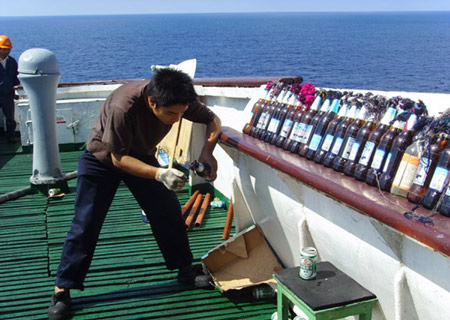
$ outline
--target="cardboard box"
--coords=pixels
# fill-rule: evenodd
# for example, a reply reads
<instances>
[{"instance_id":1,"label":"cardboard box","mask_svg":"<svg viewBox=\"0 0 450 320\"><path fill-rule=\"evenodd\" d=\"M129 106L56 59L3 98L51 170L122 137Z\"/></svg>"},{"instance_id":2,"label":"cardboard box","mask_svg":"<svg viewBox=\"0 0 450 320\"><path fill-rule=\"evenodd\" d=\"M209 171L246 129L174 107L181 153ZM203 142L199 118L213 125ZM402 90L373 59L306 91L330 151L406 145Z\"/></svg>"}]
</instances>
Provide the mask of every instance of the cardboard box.
<instances>
[{"instance_id":1,"label":"cardboard box","mask_svg":"<svg viewBox=\"0 0 450 320\"><path fill-rule=\"evenodd\" d=\"M275 282L272 276L275 272L282 269L281 265L272 250L269 246L260 227L255 225L242 231L215 248L209 251L206 255L202 257L202 261L211 274L217 288L224 292L232 289L237 290L265 283L274 286Z\"/></svg>"}]
</instances>

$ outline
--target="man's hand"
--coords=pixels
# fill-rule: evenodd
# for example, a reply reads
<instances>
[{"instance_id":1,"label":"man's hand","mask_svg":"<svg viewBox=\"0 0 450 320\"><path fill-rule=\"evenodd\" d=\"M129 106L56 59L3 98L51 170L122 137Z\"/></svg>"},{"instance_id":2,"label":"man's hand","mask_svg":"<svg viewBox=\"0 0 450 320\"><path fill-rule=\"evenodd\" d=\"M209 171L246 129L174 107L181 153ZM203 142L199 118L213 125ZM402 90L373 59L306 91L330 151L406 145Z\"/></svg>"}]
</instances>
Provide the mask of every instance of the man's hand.
<instances>
[{"instance_id":1,"label":"man's hand","mask_svg":"<svg viewBox=\"0 0 450 320\"><path fill-rule=\"evenodd\" d=\"M208 180L213 181L216 179L217 175L217 167L218 169L217 161L213 155L211 154L201 154L198 161L204 163L208 164L210 166L210 170L208 176L207 175Z\"/></svg>"},{"instance_id":2,"label":"man's hand","mask_svg":"<svg viewBox=\"0 0 450 320\"><path fill-rule=\"evenodd\" d=\"M187 178L184 174L184 173L176 169L170 168L169 169L159 168L156 174L155 179L158 181L163 183L169 190L173 190L182 188L186 182Z\"/></svg>"}]
</instances>

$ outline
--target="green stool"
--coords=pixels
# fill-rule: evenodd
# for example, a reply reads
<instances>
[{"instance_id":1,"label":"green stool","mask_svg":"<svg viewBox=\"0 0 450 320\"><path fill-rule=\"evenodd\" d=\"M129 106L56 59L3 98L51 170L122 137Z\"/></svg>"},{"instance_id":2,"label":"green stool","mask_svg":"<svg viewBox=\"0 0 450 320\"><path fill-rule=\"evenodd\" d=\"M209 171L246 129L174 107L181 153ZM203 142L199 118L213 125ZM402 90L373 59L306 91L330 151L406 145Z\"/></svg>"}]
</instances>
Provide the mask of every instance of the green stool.
<instances>
[{"instance_id":1,"label":"green stool","mask_svg":"<svg viewBox=\"0 0 450 320\"><path fill-rule=\"evenodd\" d=\"M317 275L315 280L304 280L299 277L299 267L290 268L281 270L275 273L274 278L277 283L277 311L279 320L288 320L288 302L290 301L301 309L311 320L338 319L353 315L359 315L359 320L370 320L372 315L372 306L377 300L376 296L352 279L329 262L319 262L317 265Z\"/></svg>"}]
</instances>

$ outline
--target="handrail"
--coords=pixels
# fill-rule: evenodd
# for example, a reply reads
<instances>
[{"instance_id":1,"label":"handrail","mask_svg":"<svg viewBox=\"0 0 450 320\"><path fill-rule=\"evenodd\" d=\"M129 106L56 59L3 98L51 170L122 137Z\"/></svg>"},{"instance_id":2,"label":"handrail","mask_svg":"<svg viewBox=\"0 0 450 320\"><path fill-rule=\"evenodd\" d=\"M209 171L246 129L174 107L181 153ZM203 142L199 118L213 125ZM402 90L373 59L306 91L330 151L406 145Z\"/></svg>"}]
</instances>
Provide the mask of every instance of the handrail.
<instances>
[{"instance_id":1,"label":"handrail","mask_svg":"<svg viewBox=\"0 0 450 320\"><path fill-rule=\"evenodd\" d=\"M286 77L276 76L265 76L263 77L251 77L207 78L194 78L193 81L194 85L210 86L227 87L258 87L270 81L282 81L289 82L294 81L301 82L303 77L297 76L290 76ZM134 81L144 80L146 79L117 79L113 80L99 80L95 81L75 82L62 82L58 84L58 87L70 87L86 85L102 85L121 84ZM21 88L21 84L17 87Z\"/></svg>"},{"instance_id":2,"label":"handrail","mask_svg":"<svg viewBox=\"0 0 450 320\"><path fill-rule=\"evenodd\" d=\"M447 256L450 256L450 218L437 214L431 217L434 225L426 225L420 222L408 219L404 216L405 208L411 208L415 206L403 198L383 191L340 173L295 154L286 151L228 127L223 127L219 142L246 154L305 183L339 201L352 207L361 213L367 215L432 248ZM430 216L430 211L420 207L415 212Z\"/></svg>"}]
</instances>

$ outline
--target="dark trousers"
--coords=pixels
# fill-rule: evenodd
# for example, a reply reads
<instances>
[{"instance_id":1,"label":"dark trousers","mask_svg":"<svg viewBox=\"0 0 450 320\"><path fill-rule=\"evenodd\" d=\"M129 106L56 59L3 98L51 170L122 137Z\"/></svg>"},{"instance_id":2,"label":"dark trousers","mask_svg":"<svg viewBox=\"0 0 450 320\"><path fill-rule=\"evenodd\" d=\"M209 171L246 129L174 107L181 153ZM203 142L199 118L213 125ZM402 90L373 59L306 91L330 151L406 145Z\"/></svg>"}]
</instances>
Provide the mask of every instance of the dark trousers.
<instances>
[{"instance_id":1,"label":"dark trousers","mask_svg":"<svg viewBox=\"0 0 450 320\"><path fill-rule=\"evenodd\" d=\"M61 260L57 273L56 286L71 289L84 289L83 283L91 263L98 238L105 218L120 182L124 181L141 207L146 213L156 240L165 260L167 268L172 270L191 264L193 259L189 244L185 225L181 215L180 205L175 193L169 190L161 183L154 180L140 178L108 168L102 164L89 152L85 152L79 157L77 186L75 202L75 214L63 248ZM158 166L156 159L153 159L151 165ZM136 212L136 219L140 219L140 212Z\"/></svg>"},{"instance_id":2,"label":"dark trousers","mask_svg":"<svg viewBox=\"0 0 450 320\"><path fill-rule=\"evenodd\" d=\"M8 137L12 137L14 134L16 126L15 116L14 115L15 113L14 96L8 95L4 96L0 96L0 107L3 111L4 116L6 120L6 125L5 136Z\"/></svg>"}]
</instances>

